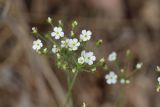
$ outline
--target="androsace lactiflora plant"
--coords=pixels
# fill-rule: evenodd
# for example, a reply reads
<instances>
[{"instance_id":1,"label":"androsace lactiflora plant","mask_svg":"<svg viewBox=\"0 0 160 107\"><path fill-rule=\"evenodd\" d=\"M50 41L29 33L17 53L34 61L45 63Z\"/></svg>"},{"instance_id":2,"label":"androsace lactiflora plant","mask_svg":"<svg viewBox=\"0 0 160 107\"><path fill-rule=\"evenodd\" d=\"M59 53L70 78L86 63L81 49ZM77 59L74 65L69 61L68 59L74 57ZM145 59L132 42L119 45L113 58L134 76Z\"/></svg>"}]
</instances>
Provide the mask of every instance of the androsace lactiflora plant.
<instances>
[{"instance_id":1,"label":"androsace lactiflora plant","mask_svg":"<svg viewBox=\"0 0 160 107\"><path fill-rule=\"evenodd\" d=\"M43 34L35 27L32 28L32 32L36 39L36 40L33 41L33 45L32 47L34 51L41 55L52 56L54 57L57 67L65 73L67 78L67 88L68 86L66 102L64 106L67 107L73 107L72 91L75 81L77 77L80 72L95 72L98 66L99 67L103 68L103 71L107 72L104 78L105 78L107 84L109 85L113 85L118 83L122 85L129 84L131 81L132 77L133 77L142 69L143 63L139 62L135 65L134 69L130 70L128 64L132 57L130 49L126 51L124 56L128 62L122 66L119 61L117 53L113 51L107 57L107 58L103 57L99 59L97 59L94 52L96 48L97 48L102 44L102 40L99 40L96 42L93 50L84 50L87 45L89 41L92 37L92 32L89 30L82 30L80 34L77 34L75 30L79 22L75 21L74 20L71 24L71 30L69 34L64 33L64 26L62 22L63 21L59 21L57 25L54 24L52 18L48 17L47 21L51 26L52 28L53 29L45 34ZM159 91L160 89L160 77L158 77L158 81L159 83L157 87L157 91ZM160 71L160 69L157 65L157 71ZM85 103L83 103L83 107L87 107Z\"/></svg>"},{"instance_id":2,"label":"androsace lactiflora plant","mask_svg":"<svg viewBox=\"0 0 160 107\"><path fill-rule=\"evenodd\" d=\"M47 21L51 26L53 30L44 35L40 33L40 32L37 28L33 27L32 30L32 32L35 36L36 40L32 42L34 43L33 44L32 48L39 54L55 56L53 57L55 58L57 67L65 72L67 77L68 89L67 97L65 106L69 106L71 107L73 106L72 97L72 89L75 81L78 74L79 73L84 71L88 72L92 71L96 71L96 67L100 66L101 64L101 62L96 60L96 55L95 57L94 52L90 51L83 50L87 43L91 38L92 36L92 32L89 30L82 30L81 34L78 36L76 35L75 30L76 26L78 25L77 21L73 21L71 27L71 33L67 35L67 34L64 33L63 29L63 25L61 21L60 20L57 26L54 26L53 24L53 20L49 17ZM98 47L102 42L102 40L98 40L95 45Z\"/></svg>"}]
</instances>

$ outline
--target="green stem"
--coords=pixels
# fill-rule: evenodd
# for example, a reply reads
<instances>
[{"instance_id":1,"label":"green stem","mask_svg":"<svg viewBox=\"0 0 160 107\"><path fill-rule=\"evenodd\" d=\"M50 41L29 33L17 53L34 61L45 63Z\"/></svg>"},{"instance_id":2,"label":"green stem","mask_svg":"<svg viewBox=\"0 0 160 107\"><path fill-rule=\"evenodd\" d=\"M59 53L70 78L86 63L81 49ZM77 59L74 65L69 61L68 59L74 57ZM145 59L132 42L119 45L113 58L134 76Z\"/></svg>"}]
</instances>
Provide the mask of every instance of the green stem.
<instances>
[{"instance_id":1,"label":"green stem","mask_svg":"<svg viewBox=\"0 0 160 107\"><path fill-rule=\"evenodd\" d=\"M123 103L124 97L125 92L124 87L120 87L120 91L118 92L120 92L118 96L117 100L115 104L115 107L122 107Z\"/></svg>"},{"instance_id":2,"label":"green stem","mask_svg":"<svg viewBox=\"0 0 160 107\"><path fill-rule=\"evenodd\" d=\"M63 107L67 107L69 103L69 107L73 107L72 94L72 92L73 86L77 77L78 73L78 71L76 71L76 72L73 76L73 78L70 72L68 72L68 87L67 98L65 104L65 106Z\"/></svg>"}]
</instances>

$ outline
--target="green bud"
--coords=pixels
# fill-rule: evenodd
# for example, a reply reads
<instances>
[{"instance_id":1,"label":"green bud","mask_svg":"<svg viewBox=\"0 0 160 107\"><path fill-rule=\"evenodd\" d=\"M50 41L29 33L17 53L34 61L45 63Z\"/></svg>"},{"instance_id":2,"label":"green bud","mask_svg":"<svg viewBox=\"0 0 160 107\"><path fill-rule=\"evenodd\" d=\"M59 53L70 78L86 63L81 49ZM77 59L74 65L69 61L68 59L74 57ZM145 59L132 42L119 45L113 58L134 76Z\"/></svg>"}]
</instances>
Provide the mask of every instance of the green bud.
<instances>
[{"instance_id":1,"label":"green bud","mask_svg":"<svg viewBox=\"0 0 160 107\"><path fill-rule=\"evenodd\" d=\"M160 72L160 67L158 65L156 68L157 73L158 72Z\"/></svg>"},{"instance_id":2,"label":"green bud","mask_svg":"<svg viewBox=\"0 0 160 107\"><path fill-rule=\"evenodd\" d=\"M78 24L78 22L77 21L73 21L72 24L72 29L74 29Z\"/></svg>"},{"instance_id":3,"label":"green bud","mask_svg":"<svg viewBox=\"0 0 160 107\"><path fill-rule=\"evenodd\" d=\"M130 84L130 80L126 80L126 84Z\"/></svg>"},{"instance_id":4,"label":"green bud","mask_svg":"<svg viewBox=\"0 0 160 107\"><path fill-rule=\"evenodd\" d=\"M120 69L120 72L123 73L124 71L124 69Z\"/></svg>"},{"instance_id":5,"label":"green bud","mask_svg":"<svg viewBox=\"0 0 160 107\"><path fill-rule=\"evenodd\" d=\"M157 92L160 92L160 85L158 85L156 89Z\"/></svg>"},{"instance_id":6,"label":"green bud","mask_svg":"<svg viewBox=\"0 0 160 107\"><path fill-rule=\"evenodd\" d=\"M71 37L75 37L75 35L73 31L71 31Z\"/></svg>"},{"instance_id":7,"label":"green bud","mask_svg":"<svg viewBox=\"0 0 160 107\"><path fill-rule=\"evenodd\" d=\"M37 28L36 27L32 27L32 32L33 34L37 34L38 32Z\"/></svg>"},{"instance_id":8,"label":"green bud","mask_svg":"<svg viewBox=\"0 0 160 107\"><path fill-rule=\"evenodd\" d=\"M53 21L52 21L51 17L48 17L47 20L48 23L51 24L52 24Z\"/></svg>"},{"instance_id":9,"label":"green bud","mask_svg":"<svg viewBox=\"0 0 160 107\"><path fill-rule=\"evenodd\" d=\"M48 49L46 48L45 49L44 47L43 52L45 55L48 51Z\"/></svg>"},{"instance_id":10,"label":"green bud","mask_svg":"<svg viewBox=\"0 0 160 107\"><path fill-rule=\"evenodd\" d=\"M35 51L37 52L37 54L41 55L43 53L39 50Z\"/></svg>"},{"instance_id":11,"label":"green bud","mask_svg":"<svg viewBox=\"0 0 160 107\"><path fill-rule=\"evenodd\" d=\"M60 68L62 64L61 63L59 60L57 63L58 68Z\"/></svg>"},{"instance_id":12,"label":"green bud","mask_svg":"<svg viewBox=\"0 0 160 107\"><path fill-rule=\"evenodd\" d=\"M128 48L126 51L126 57L129 58L131 57L131 52Z\"/></svg>"},{"instance_id":13,"label":"green bud","mask_svg":"<svg viewBox=\"0 0 160 107\"><path fill-rule=\"evenodd\" d=\"M67 68L66 64L63 64L62 68L64 69L62 70L66 70Z\"/></svg>"},{"instance_id":14,"label":"green bud","mask_svg":"<svg viewBox=\"0 0 160 107\"><path fill-rule=\"evenodd\" d=\"M96 42L96 46L100 46L101 45L103 41L102 40L99 40Z\"/></svg>"},{"instance_id":15,"label":"green bud","mask_svg":"<svg viewBox=\"0 0 160 107\"><path fill-rule=\"evenodd\" d=\"M60 27L63 27L63 24L61 20L58 21Z\"/></svg>"},{"instance_id":16,"label":"green bud","mask_svg":"<svg viewBox=\"0 0 160 107\"><path fill-rule=\"evenodd\" d=\"M103 64L105 61L105 60L106 59L102 58L98 61Z\"/></svg>"},{"instance_id":17,"label":"green bud","mask_svg":"<svg viewBox=\"0 0 160 107\"><path fill-rule=\"evenodd\" d=\"M60 58L60 54L58 52L56 55L59 60Z\"/></svg>"},{"instance_id":18,"label":"green bud","mask_svg":"<svg viewBox=\"0 0 160 107\"><path fill-rule=\"evenodd\" d=\"M73 67L72 72L75 73L76 71L75 67L74 69Z\"/></svg>"},{"instance_id":19,"label":"green bud","mask_svg":"<svg viewBox=\"0 0 160 107\"><path fill-rule=\"evenodd\" d=\"M104 70L108 70L108 66L105 64L103 68Z\"/></svg>"},{"instance_id":20,"label":"green bud","mask_svg":"<svg viewBox=\"0 0 160 107\"><path fill-rule=\"evenodd\" d=\"M96 71L96 67L95 67L91 69L92 72Z\"/></svg>"}]
</instances>

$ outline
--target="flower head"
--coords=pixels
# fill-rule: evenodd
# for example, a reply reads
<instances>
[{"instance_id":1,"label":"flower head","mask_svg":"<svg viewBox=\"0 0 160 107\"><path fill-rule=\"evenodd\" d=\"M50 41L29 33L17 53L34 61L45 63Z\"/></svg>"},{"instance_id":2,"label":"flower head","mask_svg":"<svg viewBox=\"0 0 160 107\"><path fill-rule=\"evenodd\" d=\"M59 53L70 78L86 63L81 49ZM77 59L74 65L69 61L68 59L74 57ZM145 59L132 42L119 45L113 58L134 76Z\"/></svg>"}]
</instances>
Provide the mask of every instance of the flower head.
<instances>
[{"instance_id":1,"label":"flower head","mask_svg":"<svg viewBox=\"0 0 160 107\"><path fill-rule=\"evenodd\" d=\"M110 85L112 84L116 84L117 82L117 80L118 76L112 71L110 71L109 74L105 75L106 83Z\"/></svg>"},{"instance_id":2,"label":"flower head","mask_svg":"<svg viewBox=\"0 0 160 107\"><path fill-rule=\"evenodd\" d=\"M73 39L69 39L68 43L69 42L68 46L69 44L69 50L73 50L73 51L77 50L80 45L80 41L79 43L78 39L74 38Z\"/></svg>"},{"instance_id":3,"label":"flower head","mask_svg":"<svg viewBox=\"0 0 160 107\"><path fill-rule=\"evenodd\" d=\"M85 41L86 41L90 40L92 33L90 30L86 31L87 30L82 30L82 33L80 35L80 40Z\"/></svg>"},{"instance_id":4,"label":"flower head","mask_svg":"<svg viewBox=\"0 0 160 107\"><path fill-rule=\"evenodd\" d=\"M54 30L51 34L51 36L55 38L56 39L61 39L59 38L64 37L64 32L63 32L61 27L54 27L54 29L52 30Z\"/></svg>"},{"instance_id":5,"label":"flower head","mask_svg":"<svg viewBox=\"0 0 160 107\"><path fill-rule=\"evenodd\" d=\"M57 53L58 51L57 46L55 45L53 45L52 51L53 53Z\"/></svg>"},{"instance_id":6,"label":"flower head","mask_svg":"<svg viewBox=\"0 0 160 107\"><path fill-rule=\"evenodd\" d=\"M38 40L33 41L33 47L32 45L33 50L37 50L36 51L40 50L43 46L43 44L40 39L36 39Z\"/></svg>"},{"instance_id":7,"label":"flower head","mask_svg":"<svg viewBox=\"0 0 160 107\"><path fill-rule=\"evenodd\" d=\"M108 59L108 61L112 61L111 62L116 60L117 58L117 53L115 52L111 52L113 53L109 54Z\"/></svg>"}]
</instances>

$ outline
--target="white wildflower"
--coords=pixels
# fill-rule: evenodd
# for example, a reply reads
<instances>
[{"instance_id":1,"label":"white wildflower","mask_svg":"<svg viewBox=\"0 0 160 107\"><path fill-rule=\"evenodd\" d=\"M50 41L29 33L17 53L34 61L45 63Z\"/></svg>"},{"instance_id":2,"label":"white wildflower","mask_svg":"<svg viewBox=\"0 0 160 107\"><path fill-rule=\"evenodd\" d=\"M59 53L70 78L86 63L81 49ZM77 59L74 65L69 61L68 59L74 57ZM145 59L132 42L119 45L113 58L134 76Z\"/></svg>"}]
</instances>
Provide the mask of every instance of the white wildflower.
<instances>
[{"instance_id":1,"label":"white wildflower","mask_svg":"<svg viewBox=\"0 0 160 107\"><path fill-rule=\"evenodd\" d=\"M93 54L93 52L87 52L87 54L86 52L84 56L85 62L86 63L89 65L92 65L93 63L96 59L96 58Z\"/></svg>"},{"instance_id":2,"label":"white wildflower","mask_svg":"<svg viewBox=\"0 0 160 107\"><path fill-rule=\"evenodd\" d=\"M141 69L143 65L143 63L139 62L141 63L137 63L136 68L137 69Z\"/></svg>"},{"instance_id":3,"label":"white wildflower","mask_svg":"<svg viewBox=\"0 0 160 107\"><path fill-rule=\"evenodd\" d=\"M33 50L37 50L36 51L40 50L43 46L43 44L40 39L36 39L38 40L33 41L33 47L32 45Z\"/></svg>"},{"instance_id":4,"label":"white wildflower","mask_svg":"<svg viewBox=\"0 0 160 107\"><path fill-rule=\"evenodd\" d=\"M111 62L116 60L117 58L117 53L115 52L111 52L113 53L109 54L108 59L108 61L112 61Z\"/></svg>"},{"instance_id":5,"label":"white wildflower","mask_svg":"<svg viewBox=\"0 0 160 107\"><path fill-rule=\"evenodd\" d=\"M54 30L51 34L51 36L55 38L56 39L61 39L59 38L64 37L64 32L63 32L61 27L54 27L54 29L52 30Z\"/></svg>"},{"instance_id":6,"label":"white wildflower","mask_svg":"<svg viewBox=\"0 0 160 107\"><path fill-rule=\"evenodd\" d=\"M64 48L68 48L69 43L69 39L65 39L67 40L62 40L61 43L61 47Z\"/></svg>"},{"instance_id":7,"label":"white wildflower","mask_svg":"<svg viewBox=\"0 0 160 107\"><path fill-rule=\"evenodd\" d=\"M116 84L117 82L117 80L118 76L112 71L110 71L109 74L105 75L106 83L110 85L111 84Z\"/></svg>"},{"instance_id":8,"label":"white wildflower","mask_svg":"<svg viewBox=\"0 0 160 107\"><path fill-rule=\"evenodd\" d=\"M84 62L88 64L88 65L92 65L93 63L96 59L96 58L93 54L93 52L85 52L84 49L81 53L81 57L85 58L84 59Z\"/></svg>"},{"instance_id":9,"label":"white wildflower","mask_svg":"<svg viewBox=\"0 0 160 107\"><path fill-rule=\"evenodd\" d=\"M58 49L56 45L53 45L52 51L53 53L57 53L58 51Z\"/></svg>"},{"instance_id":10,"label":"white wildflower","mask_svg":"<svg viewBox=\"0 0 160 107\"><path fill-rule=\"evenodd\" d=\"M79 64L83 64L84 62L84 56L83 58L82 56L78 58L78 62Z\"/></svg>"},{"instance_id":11,"label":"white wildflower","mask_svg":"<svg viewBox=\"0 0 160 107\"><path fill-rule=\"evenodd\" d=\"M69 39L69 44L68 42L69 48L69 50L73 50L73 51L77 50L80 45L80 41L79 43L78 39L74 38L75 39Z\"/></svg>"},{"instance_id":12,"label":"white wildflower","mask_svg":"<svg viewBox=\"0 0 160 107\"><path fill-rule=\"evenodd\" d=\"M86 31L87 30L82 30L82 33L80 35L80 40L85 41L86 41L90 40L92 33L90 30Z\"/></svg>"}]
</instances>

